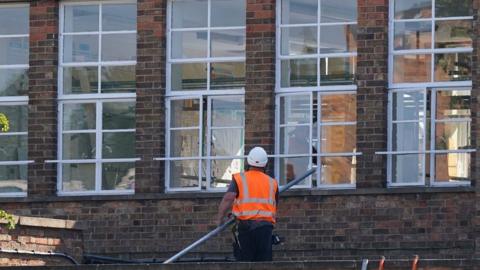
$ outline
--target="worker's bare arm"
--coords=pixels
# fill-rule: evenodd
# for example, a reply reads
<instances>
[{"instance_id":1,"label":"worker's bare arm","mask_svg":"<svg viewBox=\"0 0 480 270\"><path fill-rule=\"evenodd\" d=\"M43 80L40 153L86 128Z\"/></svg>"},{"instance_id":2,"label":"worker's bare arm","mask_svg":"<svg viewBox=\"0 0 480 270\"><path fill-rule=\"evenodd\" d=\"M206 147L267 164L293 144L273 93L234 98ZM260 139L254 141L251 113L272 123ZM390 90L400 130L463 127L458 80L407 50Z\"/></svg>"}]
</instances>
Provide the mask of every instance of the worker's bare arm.
<instances>
[{"instance_id":1,"label":"worker's bare arm","mask_svg":"<svg viewBox=\"0 0 480 270\"><path fill-rule=\"evenodd\" d=\"M218 212L216 220L217 225L221 225L226 217L228 213L231 209L237 194L233 192L226 192L219 206Z\"/></svg>"}]
</instances>

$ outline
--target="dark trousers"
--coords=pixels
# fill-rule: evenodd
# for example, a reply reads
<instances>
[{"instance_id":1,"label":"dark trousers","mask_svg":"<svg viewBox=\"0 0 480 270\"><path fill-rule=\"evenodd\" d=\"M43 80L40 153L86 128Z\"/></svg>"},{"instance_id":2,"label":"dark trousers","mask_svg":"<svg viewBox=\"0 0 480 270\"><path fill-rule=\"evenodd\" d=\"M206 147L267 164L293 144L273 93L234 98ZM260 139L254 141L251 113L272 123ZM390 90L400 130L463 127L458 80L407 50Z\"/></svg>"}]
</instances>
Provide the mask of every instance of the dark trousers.
<instances>
[{"instance_id":1,"label":"dark trousers","mask_svg":"<svg viewBox=\"0 0 480 270\"><path fill-rule=\"evenodd\" d=\"M241 224L238 228L238 237L240 244L241 248L240 257L240 261L248 261L252 262L263 261L272 261L272 235L273 225L266 225L258 227L253 229L248 226L241 226Z\"/></svg>"}]
</instances>

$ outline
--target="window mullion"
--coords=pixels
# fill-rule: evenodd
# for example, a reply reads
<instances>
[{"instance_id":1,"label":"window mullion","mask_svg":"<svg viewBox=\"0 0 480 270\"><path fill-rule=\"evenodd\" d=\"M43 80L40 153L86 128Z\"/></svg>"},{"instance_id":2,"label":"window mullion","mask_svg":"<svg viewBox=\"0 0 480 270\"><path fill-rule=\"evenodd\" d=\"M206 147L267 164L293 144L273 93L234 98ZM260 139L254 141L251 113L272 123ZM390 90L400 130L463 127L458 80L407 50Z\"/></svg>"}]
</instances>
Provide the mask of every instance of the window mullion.
<instances>
[{"instance_id":1,"label":"window mullion","mask_svg":"<svg viewBox=\"0 0 480 270\"><path fill-rule=\"evenodd\" d=\"M100 100L98 101L97 101L96 124L96 155L95 178L95 191L99 192L102 188L101 181L102 183L102 143L103 135L102 131L103 127L102 118L103 108L103 104Z\"/></svg>"}]
</instances>

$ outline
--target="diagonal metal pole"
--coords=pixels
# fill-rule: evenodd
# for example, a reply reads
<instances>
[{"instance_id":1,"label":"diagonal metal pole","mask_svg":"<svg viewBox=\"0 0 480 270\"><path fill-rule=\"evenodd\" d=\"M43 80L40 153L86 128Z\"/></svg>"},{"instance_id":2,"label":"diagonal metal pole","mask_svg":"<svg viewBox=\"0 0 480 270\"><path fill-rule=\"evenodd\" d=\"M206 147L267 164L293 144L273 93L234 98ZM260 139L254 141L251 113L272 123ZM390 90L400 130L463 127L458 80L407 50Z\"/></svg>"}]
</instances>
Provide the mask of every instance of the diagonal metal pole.
<instances>
[{"instance_id":1,"label":"diagonal metal pole","mask_svg":"<svg viewBox=\"0 0 480 270\"><path fill-rule=\"evenodd\" d=\"M219 226L202 237L179 252L162 263L166 264L174 262L185 255L193 249L202 244L211 238L224 230L234 223L236 219L232 218L225 223ZM301 176L280 187L279 188L279 194L287 190L293 186L304 180L304 179L308 177L316 171L316 168L312 168L305 173Z\"/></svg>"}]
</instances>

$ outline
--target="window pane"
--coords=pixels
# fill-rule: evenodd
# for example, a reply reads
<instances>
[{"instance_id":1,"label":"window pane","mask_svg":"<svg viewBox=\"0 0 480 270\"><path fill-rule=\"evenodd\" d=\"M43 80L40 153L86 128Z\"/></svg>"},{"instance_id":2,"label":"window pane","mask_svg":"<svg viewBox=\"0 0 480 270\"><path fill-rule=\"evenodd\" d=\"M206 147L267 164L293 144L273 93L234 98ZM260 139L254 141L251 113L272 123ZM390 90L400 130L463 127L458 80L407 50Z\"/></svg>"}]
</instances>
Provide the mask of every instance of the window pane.
<instances>
[{"instance_id":1,"label":"window pane","mask_svg":"<svg viewBox=\"0 0 480 270\"><path fill-rule=\"evenodd\" d=\"M435 21L435 48L447 48L468 47L472 47L472 21L468 20L450 20L446 21Z\"/></svg>"},{"instance_id":2,"label":"window pane","mask_svg":"<svg viewBox=\"0 0 480 270\"><path fill-rule=\"evenodd\" d=\"M280 172L279 185L284 185L292 180L296 179L296 178L301 176L309 169L310 159L309 157L302 157L298 158L279 158ZM301 181L298 185L305 185L309 183L308 179Z\"/></svg>"},{"instance_id":3,"label":"window pane","mask_svg":"<svg viewBox=\"0 0 480 270\"><path fill-rule=\"evenodd\" d=\"M441 150L451 150L466 149L471 148L471 137L470 139L471 129L470 122L437 122L436 125L435 132L436 136L435 141L436 145L436 149Z\"/></svg>"},{"instance_id":4,"label":"window pane","mask_svg":"<svg viewBox=\"0 0 480 270\"><path fill-rule=\"evenodd\" d=\"M310 95L291 95L287 96L282 96L280 99L280 124L290 124L288 125L297 124L306 124L310 123L311 115L311 108Z\"/></svg>"},{"instance_id":5,"label":"window pane","mask_svg":"<svg viewBox=\"0 0 480 270\"><path fill-rule=\"evenodd\" d=\"M293 24L316 23L317 21L318 1L313 0L282 0L281 5L282 20L282 24Z\"/></svg>"},{"instance_id":6,"label":"window pane","mask_svg":"<svg viewBox=\"0 0 480 270\"><path fill-rule=\"evenodd\" d=\"M232 156L243 155L244 149L243 151L244 144L243 146L244 138L244 133L243 129L213 129L211 132L211 156Z\"/></svg>"},{"instance_id":7,"label":"window pane","mask_svg":"<svg viewBox=\"0 0 480 270\"><path fill-rule=\"evenodd\" d=\"M62 190L67 192L72 191L90 191L95 190L95 164L63 164L62 167Z\"/></svg>"},{"instance_id":8,"label":"window pane","mask_svg":"<svg viewBox=\"0 0 480 270\"><path fill-rule=\"evenodd\" d=\"M356 122L356 94L342 94L340 95L321 95L321 122Z\"/></svg>"},{"instance_id":9,"label":"window pane","mask_svg":"<svg viewBox=\"0 0 480 270\"><path fill-rule=\"evenodd\" d=\"M171 64L171 86L172 90L185 90L206 89L207 85L207 65L204 63L189 63L185 64Z\"/></svg>"},{"instance_id":10,"label":"window pane","mask_svg":"<svg viewBox=\"0 0 480 270\"><path fill-rule=\"evenodd\" d=\"M210 89L225 89L240 88L244 87L245 83L245 62L221 62L217 63L211 63Z\"/></svg>"},{"instance_id":11,"label":"window pane","mask_svg":"<svg viewBox=\"0 0 480 270\"><path fill-rule=\"evenodd\" d=\"M290 27L286 28L281 28L281 55L298 55L313 54L317 53L317 27Z\"/></svg>"},{"instance_id":12,"label":"window pane","mask_svg":"<svg viewBox=\"0 0 480 270\"><path fill-rule=\"evenodd\" d=\"M27 135L6 135L8 136L2 135L4 136L0 136L0 161L10 161L27 160Z\"/></svg>"},{"instance_id":13,"label":"window pane","mask_svg":"<svg viewBox=\"0 0 480 270\"><path fill-rule=\"evenodd\" d=\"M90 130L95 129L96 125L96 103L84 103L82 104L63 104L63 130Z\"/></svg>"},{"instance_id":14,"label":"window pane","mask_svg":"<svg viewBox=\"0 0 480 270\"><path fill-rule=\"evenodd\" d=\"M393 93L393 120L418 120L420 121L426 117L425 113L424 100L424 91L409 91L407 92L399 92Z\"/></svg>"},{"instance_id":15,"label":"window pane","mask_svg":"<svg viewBox=\"0 0 480 270\"><path fill-rule=\"evenodd\" d=\"M171 130L170 137L170 157L194 157L199 155L199 132L196 128L191 130Z\"/></svg>"},{"instance_id":16,"label":"window pane","mask_svg":"<svg viewBox=\"0 0 480 270\"><path fill-rule=\"evenodd\" d=\"M472 5L472 1L468 0L457 0L453 1L449 0L435 0L435 17L451 17L472 16L473 14Z\"/></svg>"},{"instance_id":17,"label":"window pane","mask_svg":"<svg viewBox=\"0 0 480 270\"><path fill-rule=\"evenodd\" d=\"M177 32L173 31L171 35L172 41L172 58L203 58L207 57L207 31L185 31Z\"/></svg>"},{"instance_id":18,"label":"window pane","mask_svg":"<svg viewBox=\"0 0 480 270\"><path fill-rule=\"evenodd\" d=\"M0 7L0 35L25 34L29 34L29 7Z\"/></svg>"},{"instance_id":19,"label":"window pane","mask_svg":"<svg viewBox=\"0 0 480 270\"><path fill-rule=\"evenodd\" d=\"M295 126L293 127L280 127L280 154L309 154L311 149L310 150L311 145L310 138L310 126Z\"/></svg>"},{"instance_id":20,"label":"window pane","mask_svg":"<svg viewBox=\"0 0 480 270\"><path fill-rule=\"evenodd\" d=\"M102 6L102 31L111 31L132 30L136 30L136 21L137 13L136 4L120 4L110 5L106 4Z\"/></svg>"},{"instance_id":21,"label":"window pane","mask_svg":"<svg viewBox=\"0 0 480 270\"><path fill-rule=\"evenodd\" d=\"M415 54L409 55L398 55L394 56L394 72L393 79L394 83L402 83L425 82L431 82L431 55Z\"/></svg>"},{"instance_id":22,"label":"window pane","mask_svg":"<svg viewBox=\"0 0 480 270\"><path fill-rule=\"evenodd\" d=\"M335 0L321 0L321 23L334 22L353 22L357 20L357 0L343 0L339 1Z\"/></svg>"},{"instance_id":23,"label":"window pane","mask_svg":"<svg viewBox=\"0 0 480 270\"><path fill-rule=\"evenodd\" d=\"M64 36L63 51L63 62L97 62L98 60L98 35L76 35L74 36Z\"/></svg>"},{"instance_id":24,"label":"window pane","mask_svg":"<svg viewBox=\"0 0 480 270\"><path fill-rule=\"evenodd\" d=\"M29 41L28 37L10 37L8 38L0 38L0 65L4 65L29 64Z\"/></svg>"},{"instance_id":25,"label":"window pane","mask_svg":"<svg viewBox=\"0 0 480 270\"><path fill-rule=\"evenodd\" d=\"M0 193L21 192L27 192L27 165L4 165L0 167Z\"/></svg>"},{"instance_id":26,"label":"window pane","mask_svg":"<svg viewBox=\"0 0 480 270\"><path fill-rule=\"evenodd\" d=\"M114 133L110 132L103 132L102 153L103 158L135 158L135 132L118 132Z\"/></svg>"},{"instance_id":27,"label":"window pane","mask_svg":"<svg viewBox=\"0 0 480 270\"><path fill-rule=\"evenodd\" d=\"M326 126L322 126L321 130L322 134L321 146L322 152L331 153L336 152L338 153L355 152L356 148L356 125L331 125Z\"/></svg>"},{"instance_id":28,"label":"window pane","mask_svg":"<svg viewBox=\"0 0 480 270\"><path fill-rule=\"evenodd\" d=\"M181 161L169 161L170 171L169 180L170 178L170 188L176 188L199 187L199 160L183 160Z\"/></svg>"},{"instance_id":29,"label":"window pane","mask_svg":"<svg viewBox=\"0 0 480 270\"><path fill-rule=\"evenodd\" d=\"M395 7L394 5L395 13L395 19L404 19L425 18L430 18L432 15L432 0L395 0Z\"/></svg>"},{"instance_id":30,"label":"window pane","mask_svg":"<svg viewBox=\"0 0 480 270\"><path fill-rule=\"evenodd\" d=\"M0 69L0 96L20 96L28 94L28 84L29 86L28 78L28 74L26 69Z\"/></svg>"},{"instance_id":31,"label":"window pane","mask_svg":"<svg viewBox=\"0 0 480 270\"><path fill-rule=\"evenodd\" d=\"M211 101L212 119L211 121L212 127L244 126L245 109L244 98L243 96L234 96L230 97L212 97Z\"/></svg>"},{"instance_id":32,"label":"window pane","mask_svg":"<svg viewBox=\"0 0 480 270\"><path fill-rule=\"evenodd\" d=\"M350 57L346 58L320 58L320 65L321 74L320 85L347 85L354 84L355 80L355 75L356 57Z\"/></svg>"},{"instance_id":33,"label":"window pane","mask_svg":"<svg viewBox=\"0 0 480 270\"><path fill-rule=\"evenodd\" d=\"M357 45L356 41L357 37L357 25L329 25L325 26L320 26L320 53L326 54L327 53L334 53L355 52L357 49Z\"/></svg>"},{"instance_id":34,"label":"window pane","mask_svg":"<svg viewBox=\"0 0 480 270\"><path fill-rule=\"evenodd\" d=\"M393 123L393 151L424 151L424 128L423 123Z\"/></svg>"},{"instance_id":35,"label":"window pane","mask_svg":"<svg viewBox=\"0 0 480 270\"><path fill-rule=\"evenodd\" d=\"M233 174L243 171L244 166L244 162L241 158L236 160L212 160L210 164L211 164L211 188L224 188L228 187L231 182Z\"/></svg>"},{"instance_id":36,"label":"window pane","mask_svg":"<svg viewBox=\"0 0 480 270\"><path fill-rule=\"evenodd\" d=\"M95 133L80 133L78 134L63 134L63 159L67 160L70 159L95 159L95 144L96 140Z\"/></svg>"},{"instance_id":37,"label":"window pane","mask_svg":"<svg viewBox=\"0 0 480 270\"><path fill-rule=\"evenodd\" d=\"M80 32L99 31L99 5L83 5L73 6L67 5L65 6L64 25L64 32Z\"/></svg>"},{"instance_id":38,"label":"window pane","mask_svg":"<svg viewBox=\"0 0 480 270\"><path fill-rule=\"evenodd\" d=\"M472 76L471 74L472 58L472 53L451 53L449 54L435 54L435 81L462 81L471 80Z\"/></svg>"},{"instance_id":39,"label":"window pane","mask_svg":"<svg viewBox=\"0 0 480 270\"><path fill-rule=\"evenodd\" d=\"M407 155L392 155L392 183L419 183L423 181L423 155L419 154L411 154Z\"/></svg>"},{"instance_id":40,"label":"window pane","mask_svg":"<svg viewBox=\"0 0 480 270\"><path fill-rule=\"evenodd\" d=\"M245 26L246 20L246 1L232 0L211 0L211 26L215 27L240 26Z\"/></svg>"},{"instance_id":41,"label":"window pane","mask_svg":"<svg viewBox=\"0 0 480 270\"><path fill-rule=\"evenodd\" d=\"M98 89L98 67L64 67L63 70L63 90L64 94L80 94L97 93Z\"/></svg>"},{"instance_id":42,"label":"window pane","mask_svg":"<svg viewBox=\"0 0 480 270\"><path fill-rule=\"evenodd\" d=\"M355 157L321 157L322 177L321 181L324 185L355 184L356 172L356 161Z\"/></svg>"},{"instance_id":43,"label":"window pane","mask_svg":"<svg viewBox=\"0 0 480 270\"><path fill-rule=\"evenodd\" d=\"M396 22L394 26L395 31L394 42L394 49L397 50L423 49L428 49L432 48L432 39L431 35L432 29L431 22Z\"/></svg>"},{"instance_id":44,"label":"window pane","mask_svg":"<svg viewBox=\"0 0 480 270\"><path fill-rule=\"evenodd\" d=\"M281 87L290 87L313 86L317 86L317 59L299 59L297 60L281 60Z\"/></svg>"},{"instance_id":45,"label":"window pane","mask_svg":"<svg viewBox=\"0 0 480 270\"><path fill-rule=\"evenodd\" d=\"M28 122L27 123L28 115L28 106L26 105L4 106L0 105L0 113L2 113L6 116L9 121L9 128L8 132L27 132L27 128Z\"/></svg>"},{"instance_id":46,"label":"window pane","mask_svg":"<svg viewBox=\"0 0 480 270\"><path fill-rule=\"evenodd\" d=\"M102 61L136 61L136 34L104 34L102 37Z\"/></svg>"},{"instance_id":47,"label":"window pane","mask_svg":"<svg viewBox=\"0 0 480 270\"><path fill-rule=\"evenodd\" d=\"M199 121L200 99L183 99L181 100L171 100L171 107L170 111L171 115L171 127L199 127Z\"/></svg>"},{"instance_id":48,"label":"window pane","mask_svg":"<svg viewBox=\"0 0 480 270\"><path fill-rule=\"evenodd\" d=\"M104 102L103 105L103 130L120 129L135 129L135 102Z\"/></svg>"},{"instance_id":49,"label":"window pane","mask_svg":"<svg viewBox=\"0 0 480 270\"><path fill-rule=\"evenodd\" d=\"M136 92L136 75L135 66L105 66L101 68L101 87L102 93L115 93Z\"/></svg>"},{"instance_id":50,"label":"window pane","mask_svg":"<svg viewBox=\"0 0 480 270\"><path fill-rule=\"evenodd\" d=\"M102 190L134 190L135 180L135 163L102 163Z\"/></svg>"},{"instance_id":51,"label":"window pane","mask_svg":"<svg viewBox=\"0 0 480 270\"><path fill-rule=\"evenodd\" d=\"M229 30L215 31L211 31L211 57L245 57L245 43L246 33L243 29L241 30Z\"/></svg>"},{"instance_id":52,"label":"window pane","mask_svg":"<svg viewBox=\"0 0 480 270\"><path fill-rule=\"evenodd\" d=\"M208 0L177 0L172 2L172 16L171 14L173 28L182 28L203 27L207 27Z\"/></svg>"},{"instance_id":53,"label":"window pane","mask_svg":"<svg viewBox=\"0 0 480 270\"><path fill-rule=\"evenodd\" d=\"M471 118L471 112L470 108L471 104L471 100L470 91L466 90L458 90L450 91L444 90L446 91L436 91L436 119L455 118Z\"/></svg>"},{"instance_id":54,"label":"window pane","mask_svg":"<svg viewBox=\"0 0 480 270\"><path fill-rule=\"evenodd\" d=\"M452 183L460 181L470 181L471 177L470 173L471 159L471 155L468 153L449 153L447 154L441 154L435 155L435 182L450 182Z\"/></svg>"}]
</instances>

